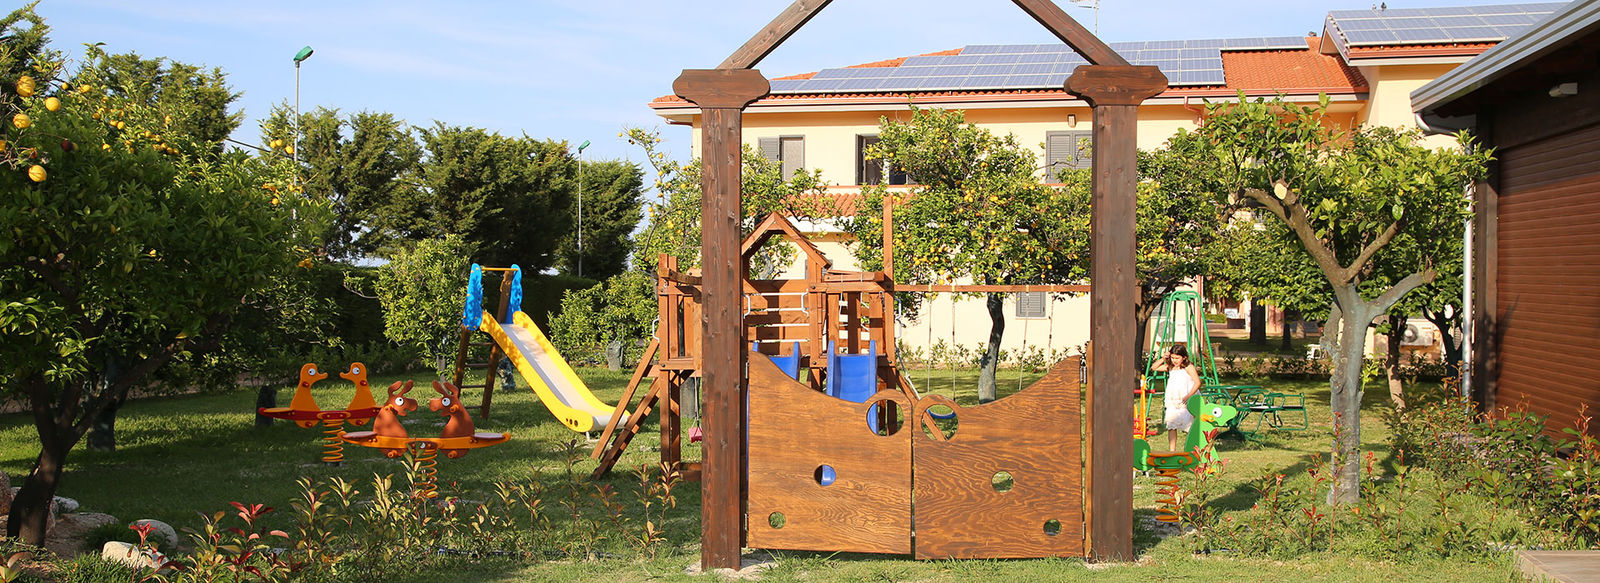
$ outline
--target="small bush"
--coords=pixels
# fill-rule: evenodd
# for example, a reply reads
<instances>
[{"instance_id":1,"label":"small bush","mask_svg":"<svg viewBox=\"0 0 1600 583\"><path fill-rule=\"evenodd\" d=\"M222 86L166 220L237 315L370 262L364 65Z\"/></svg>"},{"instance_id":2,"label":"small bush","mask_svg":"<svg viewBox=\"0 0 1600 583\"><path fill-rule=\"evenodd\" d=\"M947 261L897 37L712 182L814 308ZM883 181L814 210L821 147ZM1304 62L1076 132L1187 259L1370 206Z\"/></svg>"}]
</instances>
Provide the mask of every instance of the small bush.
<instances>
[{"instance_id":1,"label":"small bush","mask_svg":"<svg viewBox=\"0 0 1600 583\"><path fill-rule=\"evenodd\" d=\"M51 576L54 583L125 583L138 580L138 571L126 565L102 559L97 551L93 553L81 555L73 560L57 564ZM133 533L128 528L115 524L124 532ZM136 533L133 541L123 541L137 543Z\"/></svg>"},{"instance_id":2,"label":"small bush","mask_svg":"<svg viewBox=\"0 0 1600 583\"><path fill-rule=\"evenodd\" d=\"M98 554L107 542L115 541L133 544L141 543L138 533L118 522L96 527L85 533L82 547L84 551ZM170 546L163 542L163 548Z\"/></svg>"}]
</instances>

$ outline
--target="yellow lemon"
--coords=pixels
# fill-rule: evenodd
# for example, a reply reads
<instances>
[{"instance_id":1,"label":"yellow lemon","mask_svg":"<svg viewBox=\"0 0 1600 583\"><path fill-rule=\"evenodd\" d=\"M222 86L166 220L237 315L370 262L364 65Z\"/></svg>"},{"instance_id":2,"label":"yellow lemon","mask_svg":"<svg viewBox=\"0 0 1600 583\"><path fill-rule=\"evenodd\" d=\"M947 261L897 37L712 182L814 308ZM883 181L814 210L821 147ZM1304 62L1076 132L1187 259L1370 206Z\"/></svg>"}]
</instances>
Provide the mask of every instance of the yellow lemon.
<instances>
[{"instance_id":1,"label":"yellow lemon","mask_svg":"<svg viewBox=\"0 0 1600 583\"><path fill-rule=\"evenodd\" d=\"M20 129L25 129L31 126L31 119L26 113L18 113L13 117L12 121L15 126Z\"/></svg>"},{"instance_id":2,"label":"yellow lemon","mask_svg":"<svg viewBox=\"0 0 1600 583\"><path fill-rule=\"evenodd\" d=\"M23 76L16 82L16 92L20 95L26 97L32 96L35 92L36 89L34 80L29 76Z\"/></svg>"},{"instance_id":3,"label":"yellow lemon","mask_svg":"<svg viewBox=\"0 0 1600 583\"><path fill-rule=\"evenodd\" d=\"M47 173L44 167L40 165L34 165L29 168L28 173L29 178L35 182L41 182L45 181L47 177Z\"/></svg>"},{"instance_id":4,"label":"yellow lemon","mask_svg":"<svg viewBox=\"0 0 1600 583\"><path fill-rule=\"evenodd\" d=\"M45 100L45 106L48 111L53 112L59 111L61 107L61 104L59 99L55 97L50 97Z\"/></svg>"},{"instance_id":5,"label":"yellow lemon","mask_svg":"<svg viewBox=\"0 0 1600 583\"><path fill-rule=\"evenodd\" d=\"M284 149L286 153L293 155L294 153L294 149L293 145L287 145Z\"/></svg>"},{"instance_id":6,"label":"yellow lemon","mask_svg":"<svg viewBox=\"0 0 1600 583\"><path fill-rule=\"evenodd\" d=\"M278 149L282 147L283 143L281 139L273 139L269 144L269 149Z\"/></svg>"},{"instance_id":7,"label":"yellow lemon","mask_svg":"<svg viewBox=\"0 0 1600 583\"><path fill-rule=\"evenodd\" d=\"M0 140L0 152L4 152L8 149L8 145L6 141L2 140Z\"/></svg>"},{"instance_id":8,"label":"yellow lemon","mask_svg":"<svg viewBox=\"0 0 1600 583\"><path fill-rule=\"evenodd\" d=\"M273 197L270 202L271 204L276 206L280 203L280 199L277 197Z\"/></svg>"}]
</instances>

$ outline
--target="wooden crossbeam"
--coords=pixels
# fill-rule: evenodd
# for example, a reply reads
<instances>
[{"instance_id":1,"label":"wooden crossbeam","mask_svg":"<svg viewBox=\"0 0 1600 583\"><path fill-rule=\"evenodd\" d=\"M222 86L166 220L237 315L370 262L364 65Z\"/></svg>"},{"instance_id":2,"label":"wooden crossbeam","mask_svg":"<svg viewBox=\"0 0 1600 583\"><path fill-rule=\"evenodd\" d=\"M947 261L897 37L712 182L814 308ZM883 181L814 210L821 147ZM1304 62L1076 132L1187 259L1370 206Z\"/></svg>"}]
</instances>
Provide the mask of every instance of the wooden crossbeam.
<instances>
[{"instance_id":1,"label":"wooden crossbeam","mask_svg":"<svg viewBox=\"0 0 1600 583\"><path fill-rule=\"evenodd\" d=\"M797 0L775 18L761 31L755 35L722 62L716 69L747 69L753 67L831 2L831 0Z\"/></svg>"}]
</instances>

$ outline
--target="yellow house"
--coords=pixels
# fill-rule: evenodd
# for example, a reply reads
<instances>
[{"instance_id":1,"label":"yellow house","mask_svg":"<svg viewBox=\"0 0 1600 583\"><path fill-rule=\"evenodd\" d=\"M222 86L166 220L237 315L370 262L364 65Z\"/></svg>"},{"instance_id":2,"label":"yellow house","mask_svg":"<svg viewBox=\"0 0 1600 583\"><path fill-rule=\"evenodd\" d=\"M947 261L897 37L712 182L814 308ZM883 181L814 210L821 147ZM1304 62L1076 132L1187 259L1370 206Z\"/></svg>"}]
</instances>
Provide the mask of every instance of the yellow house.
<instances>
[{"instance_id":1,"label":"yellow house","mask_svg":"<svg viewBox=\"0 0 1600 583\"><path fill-rule=\"evenodd\" d=\"M906 177L862 158L863 149L875 141L880 119L908 119L911 106L965 110L968 122L1015 137L1048 167L1088 167L1088 151L1078 146L1090 138L1091 107L1061 89L1067 76L1084 61L1063 44L978 45L772 79L772 93L745 109L743 142L783 164L786 175L798 169L818 170L845 214L851 211L861 185L882 183L905 188ZM1329 12L1319 36L1111 43L1111 47L1134 64L1159 66L1169 79L1169 89L1139 107L1138 147L1155 149L1180 128L1193 128L1204 122L1204 102L1282 95L1290 101L1313 102L1327 94L1335 123L1414 126L1410 92L1558 10L1564 2L1419 9L1384 9ZM1002 349L1052 352L1083 345L1088 339L1088 298L1046 298L1041 294L1015 294L1008 302L1009 321ZM991 324L982 301L956 301L942 295L922 309L919 321L902 321L900 341L913 352L939 343L975 348L987 340ZM842 232L825 222L800 225L840 269L856 269ZM700 144L700 113L692 103L667 95L648 104L667 123L692 127L691 144Z\"/></svg>"}]
</instances>

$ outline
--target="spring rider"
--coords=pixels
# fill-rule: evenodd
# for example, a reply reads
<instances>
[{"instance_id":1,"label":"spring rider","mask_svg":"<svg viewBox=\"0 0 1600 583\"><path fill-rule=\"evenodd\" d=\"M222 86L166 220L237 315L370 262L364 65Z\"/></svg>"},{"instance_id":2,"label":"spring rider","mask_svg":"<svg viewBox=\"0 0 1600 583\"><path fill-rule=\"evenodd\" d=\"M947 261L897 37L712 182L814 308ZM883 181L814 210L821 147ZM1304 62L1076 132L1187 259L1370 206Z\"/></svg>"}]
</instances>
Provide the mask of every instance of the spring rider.
<instances>
[{"instance_id":1,"label":"spring rider","mask_svg":"<svg viewBox=\"0 0 1600 583\"><path fill-rule=\"evenodd\" d=\"M356 384L356 393L344 410L321 410L311 393L311 386L328 377L328 373L319 371L317 364L307 363L302 366L294 395L288 407L258 408L259 413L272 418L288 420L303 428L310 428L320 423L324 428L324 452L322 460L325 465L338 466L343 462L342 444L343 426L346 422L359 426L378 415L379 409L373 398L367 379L367 370L363 363L351 363L349 371L338 373L340 377Z\"/></svg>"},{"instance_id":2,"label":"spring rider","mask_svg":"<svg viewBox=\"0 0 1600 583\"><path fill-rule=\"evenodd\" d=\"M429 409L449 419L439 437L410 437L400 418L417 409L417 401L407 395L415 385L410 381L392 383L388 389L388 399L379 412L372 431L349 432L342 436L343 441L357 445L379 449L386 457L397 458L407 451L411 451L422 469L423 495L430 498L437 497L436 474L436 456L441 451L449 458L454 459L465 455L469 450L497 445L512 437L508 433L478 432L466 409L460 402L460 389L451 383L432 382L432 386L439 395L429 401Z\"/></svg>"}]
</instances>

